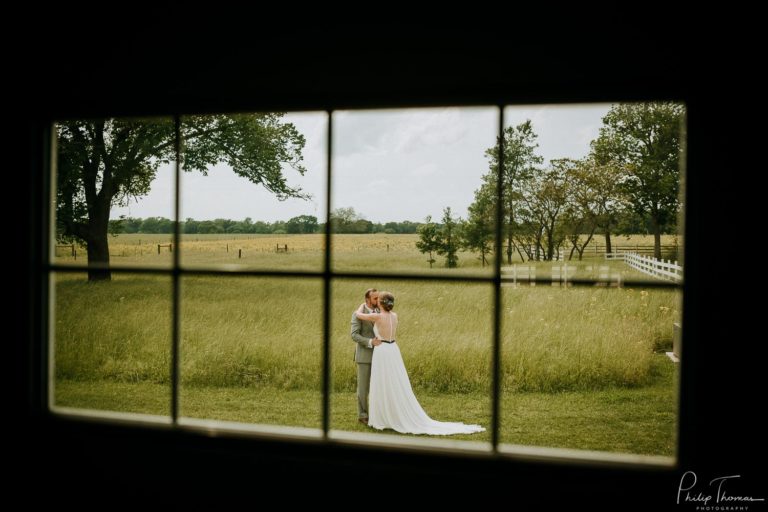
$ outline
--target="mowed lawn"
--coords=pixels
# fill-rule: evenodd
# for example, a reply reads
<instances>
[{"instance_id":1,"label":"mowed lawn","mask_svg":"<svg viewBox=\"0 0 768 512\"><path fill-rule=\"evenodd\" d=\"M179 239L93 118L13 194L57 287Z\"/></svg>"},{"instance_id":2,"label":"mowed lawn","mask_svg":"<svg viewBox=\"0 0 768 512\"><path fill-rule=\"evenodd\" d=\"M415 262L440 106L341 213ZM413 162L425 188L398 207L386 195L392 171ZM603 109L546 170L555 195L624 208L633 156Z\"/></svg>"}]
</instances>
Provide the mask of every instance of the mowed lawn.
<instances>
[{"instance_id":1,"label":"mowed lawn","mask_svg":"<svg viewBox=\"0 0 768 512\"><path fill-rule=\"evenodd\" d=\"M612 387L598 391L545 393L541 392L504 393L501 405L501 440L505 443L626 453L674 456L677 409L677 367L665 355L656 355L653 361L653 378L651 384L637 388ZM286 390L260 386L246 387L183 387L181 391L181 415L187 417L260 424L321 428L321 394L315 390ZM170 387L161 384L63 380L56 383L56 402L58 406L164 415L169 415ZM482 393L437 393L416 389L422 407L436 420L473 422L490 427L490 395ZM331 428L356 432L375 432L356 422L356 398L354 392L337 392L332 395ZM490 442L490 432L452 436L450 438ZM379 435L397 434L392 431L385 431Z\"/></svg>"}]
</instances>

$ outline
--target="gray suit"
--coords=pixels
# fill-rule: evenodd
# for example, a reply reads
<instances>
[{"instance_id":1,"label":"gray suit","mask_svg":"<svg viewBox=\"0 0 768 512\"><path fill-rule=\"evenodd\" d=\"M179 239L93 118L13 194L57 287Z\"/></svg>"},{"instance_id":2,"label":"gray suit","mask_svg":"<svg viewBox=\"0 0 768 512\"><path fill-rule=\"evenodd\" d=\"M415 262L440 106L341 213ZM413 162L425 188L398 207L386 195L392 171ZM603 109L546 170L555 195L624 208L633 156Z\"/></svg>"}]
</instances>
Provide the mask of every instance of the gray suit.
<instances>
[{"instance_id":1,"label":"gray suit","mask_svg":"<svg viewBox=\"0 0 768 512\"><path fill-rule=\"evenodd\" d=\"M358 414L359 418L368 418L368 396L370 384L371 364L373 353L373 348L369 348L369 343L375 336L373 330L373 322L359 320L353 311L351 322L351 335L352 339L356 344L354 359L357 364L357 384ZM376 312L376 310L371 310L365 305L364 313Z\"/></svg>"}]
</instances>

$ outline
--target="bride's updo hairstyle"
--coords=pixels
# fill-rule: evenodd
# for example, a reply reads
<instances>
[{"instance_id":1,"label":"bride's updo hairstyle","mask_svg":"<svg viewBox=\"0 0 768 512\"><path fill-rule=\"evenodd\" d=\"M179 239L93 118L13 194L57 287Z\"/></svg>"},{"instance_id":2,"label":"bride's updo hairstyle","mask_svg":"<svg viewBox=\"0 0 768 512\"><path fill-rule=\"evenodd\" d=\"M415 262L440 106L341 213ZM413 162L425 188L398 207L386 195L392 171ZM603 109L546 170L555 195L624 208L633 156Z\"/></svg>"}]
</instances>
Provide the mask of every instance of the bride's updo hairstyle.
<instances>
[{"instance_id":1,"label":"bride's updo hairstyle","mask_svg":"<svg viewBox=\"0 0 768 512\"><path fill-rule=\"evenodd\" d=\"M389 292L380 292L379 297L379 305L386 311L390 311L393 309L395 300L393 294Z\"/></svg>"}]
</instances>

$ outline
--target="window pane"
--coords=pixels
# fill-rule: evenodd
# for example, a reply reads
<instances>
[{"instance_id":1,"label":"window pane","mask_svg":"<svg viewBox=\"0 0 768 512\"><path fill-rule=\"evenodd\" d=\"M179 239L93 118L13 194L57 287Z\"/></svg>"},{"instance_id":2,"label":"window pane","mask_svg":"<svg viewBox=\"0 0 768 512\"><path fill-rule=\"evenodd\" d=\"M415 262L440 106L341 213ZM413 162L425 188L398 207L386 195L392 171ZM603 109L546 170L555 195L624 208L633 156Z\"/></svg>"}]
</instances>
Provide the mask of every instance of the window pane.
<instances>
[{"instance_id":1,"label":"window pane","mask_svg":"<svg viewBox=\"0 0 768 512\"><path fill-rule=\"evenodd\" d=\"M171 279L165 276L114 273L111 280L89 282L86 273L59 273L52 275L54 290L53 349L52 380L54 388L51 404L56 408L64 407L159 415L168 415L170 411Z\"/></svg>"},{"instance_id":2,"label":"window pane","mask_svg":"<svg viewBox=\"0 0 768 512\"><path fill-rule=\"evenodd\" d=\"M182 117L183 155L181 186L181 217L183 221L182 262L185 266L206 267L237 265L247 268L293 270L321 270L323 265L326 180L327 113L261 113Z\"/></svg>"},{"instance_id":3,"label":"window pane","mask_svg":"<svg viewBox=\"0 0 768 512\"><path fill-rule=\"evenodd\" d=\"M332 429L363 433L397 434L393 429L377 430L359 423L358 418L367 414L358 408L358 370L364 378L370 365L365 364L369 356L375 360L379 347L366 354L352 338L352 313L364 302L366 289L372 288L394 294L398 323L395 345L401 353L405 368L416 399L428 416L439 421L483 425L487 430L482 433L454 435L449 439L477 441L490 441L490 412L492 321L492 286L488 284L404 281L382 279L368 280L337 279L333 282L332 337ZM367 338L372 327L361 325L360 336ZM396 379L389 383L397 387ZM398 407L389 412L397 414Z\"/></svg>"},{"instance_id":4,"label":"window pane","mask_svg":"<svg viewBox=\"0 0 768 512\"><path fill-rule=\"evenodd\" d=\"M190 276L183 279L182 299L181 384L181 415L187 417L262 424L319 428L321 423L322 281L318 279L306 279Z\"/></svg>"},{"instance_id":5,"label":"window pane","mask_svg":"<svg viewBox=\"0 0 768 512\"><path fill-rule=\"evenodd\" d=\"M494 108L447 108L367 111L343 111L334 113L332 226L334 231L332 244L334 269L348 271L385 271L390 272L491 274L493 267L491 251L495 232L495 175L486 152L493 149L498 131L498 110Z\"/></svg>"},{"instance_id":6,"label":"window pane","mask_svg":"<svg viewBox=\"0 0 768 512\"><path fill-rule=\"evenodd\" d=\"M666 352L680 352L674 337L679 336L681 312L681 293L673 290L594 287L517 286L507 282L502 289L502 326L503 330L502 363L501 441L505 443L651 455L675 456L678 401L678 365Z\"/></svg>"},{"instance_id":7,"label":"window pane","mask_svg":"<svg viewBox=\"0 0 768 512\"><path fill-rule=\"evenodd\" d=\"M685 107L677 102L518 106L505 108L505 165L502 181L505 196L504 217L504 266L529 265L545 262L578 260L581 269L575 277L616 281L622 279L682 282L683 183L685 171Z\"/></svg>"},{"instance_id":8,"label":"window pane","mask_svg":"<svg viewBox=\"0 0 768 512\"><path fill-rule=\"evenodd\" d=\"M113 118L107 119L61 121L57 125L57 145L55 215L52 262L59 264L89 264L107 269L111 266L170 266L172 261L170 241L173 225L174 126L171 118ZM107 277L108 272L92 270L91 279Z\"/></svg>"}]
</instances>

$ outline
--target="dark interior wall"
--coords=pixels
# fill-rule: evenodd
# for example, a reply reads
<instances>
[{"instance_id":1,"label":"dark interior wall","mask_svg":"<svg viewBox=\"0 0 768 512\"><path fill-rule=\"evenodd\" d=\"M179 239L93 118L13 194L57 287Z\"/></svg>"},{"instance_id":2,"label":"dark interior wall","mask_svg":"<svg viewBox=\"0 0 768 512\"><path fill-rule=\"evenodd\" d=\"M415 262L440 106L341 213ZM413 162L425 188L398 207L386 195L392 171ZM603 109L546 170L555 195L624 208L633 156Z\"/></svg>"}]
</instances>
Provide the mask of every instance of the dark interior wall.
<instances>
[{"instance_id":1,"label":"dark interior wall","mask_svg":"<svg viewBox=\"0 0 768 512\"><path fill-rule=\"evenodd\" d=\"M431 493L435 500L487 492L512 504L548 502L570 507L578 503L599 503L612 507L630 503L672 509L681 473L692 469L702 478L741 474L744 494L763 495L765 479L764 395L763 360L757 356L764 339L758 302L745 300L754 285L725 274L727 267L751 276L751 268L734 249L751 247L748 241L764 235L758 224L763 219L750 204L750 151L742 149L747 138L733 103L740 91L739 76L716 51L701 67L702 49L695 44L676 45L651 33L635 34L619 48L602 39L569 41L554 51L516 40L514 34L491 36L417 30L403 32L366 28L331 34L317 31L269 36L237 31L222 37L199 37L174 47L156 31L135 31L92 42L81 34L38 35L44 50L29 49L12 57L14 122L8 139L15 158L10 185L24 212L12 226L13 239L22 241L22 272L14 273L19 297L9 306L14 335L7 340L10 357L2 357L6 377L10 375L12 433L6 437L7 447L17 449L15 478L60 489L60 500L104 490L121 495L186 488L184 499L203 493L234 495L275 492L279 484L298 490L325 483L331 490L317 497L369 492L370 486L385 480ZM189 433L153 431L54 420L40 413L39 398L40 272L42 140L47 123L55 117L154 114L259 109L293 109L376 106L649 99L684 99L689 109L685 341L680 468L673 471L643 471L407 455L357 449L203 437Z\"/></svg>"}]
</instances>

